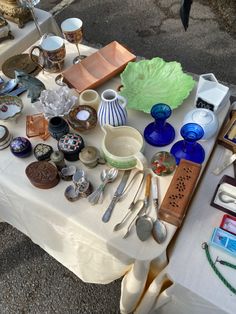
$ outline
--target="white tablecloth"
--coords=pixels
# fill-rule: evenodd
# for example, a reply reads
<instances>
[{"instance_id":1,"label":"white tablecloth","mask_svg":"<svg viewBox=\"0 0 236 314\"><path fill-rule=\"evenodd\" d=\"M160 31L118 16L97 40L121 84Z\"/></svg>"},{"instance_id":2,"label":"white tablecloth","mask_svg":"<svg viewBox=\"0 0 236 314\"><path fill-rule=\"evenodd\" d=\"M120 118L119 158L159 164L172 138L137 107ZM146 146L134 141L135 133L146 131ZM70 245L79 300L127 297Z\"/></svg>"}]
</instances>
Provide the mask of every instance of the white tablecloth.
<instances>
[{"instance_id":1,"label":"white tablecloth","mask_svg":"<svg viewBox=\"0 0 236 314\"><path fill-rule=\"evenodd\" d=\"M109 223L105 224L101 221L102 214L107 207L118 184L119 179L109 186L105 195L104 204L92 207L85 198L72 204L65 199L64 192L69 183L62 180L55 188L48 190L40 190L31 185L24 172L27 165L35 160L32 155L25 159L15 158L8 148L0 153L0 196L1 200L0 213L0 219L9 223L27 235L40 246L83 280L87 282L98 283L108 283L124 275L122 283L122 288L120 308L122 313L129 313L135 309L144 291L148 274L150 278L156 275L168 264L164 253L176 230L175 226L167 224L168 237L164 244L159 245L151 238L145 242L141 242L137 237L134 228L128 239L122 239L125 230L114 233L112 228L124 216L133 197L132 192L121 202L116 207ZM196 89L194 89L188 98L179 108L175 110L169 120L176 129L176 141L181 139L179 132L183 117L193 106ZM35 112L27 97L23 95L24 108L23 115L15 122L6 123L14 137L19 136L25 136L25 115ZM128 125L136 127L142 133L146 125L152 121L151 115L129 110L128 115ZM98 126L88 134L82 134L86 145L93 145L99 147L103 134ZM100 183L99 175L104 166L99 166L94 169L87 169L78 161L72 164L85 170L89 178L95 187ZM39 78L44 81L47 88L55 88L54 74L40 73ZM161 195L162 199L173 176L159 177ZM117 88L120 84L119 78L115 78L97 89L99 93L108 88ZM75 54L75 45L66 44L67 53L66 66L70 64ZM206 142L202 142L206 153L205 165L214 145L215 139L213 138ZM146 144L145 153L149 162L153 154L161 149ZM96 50L81 45L81 53L90 54ZM227 104L219 115L220 125L228 109ZM51 138L46 142L56 148L58 143ZM36 138L31 140L33 145L40 143L40 139ZM150 215L155 218L155 211L153 207ZM169 151L171 145L164 148Z\"/></svg>"},{"instance_id":2,"label":"white tablecloth","mask_svg":"<svg viewBox=\"0 0 236 314\"><path fill-rule=\"evenodd\" d=\"M3 41L0 45L0 68L6 60L12 56L23 52L36 41L37 38L39 38L39 34L36 28L34 21L27 22L23 28L19 28L15 23L8 21L10 25L11 32L15 39L10 39ZM35 8L35 13L38 19L38 22L43 33L53 33L60 36L61 32L56 22L51 13Z\"/></svg>"}]
</instances>

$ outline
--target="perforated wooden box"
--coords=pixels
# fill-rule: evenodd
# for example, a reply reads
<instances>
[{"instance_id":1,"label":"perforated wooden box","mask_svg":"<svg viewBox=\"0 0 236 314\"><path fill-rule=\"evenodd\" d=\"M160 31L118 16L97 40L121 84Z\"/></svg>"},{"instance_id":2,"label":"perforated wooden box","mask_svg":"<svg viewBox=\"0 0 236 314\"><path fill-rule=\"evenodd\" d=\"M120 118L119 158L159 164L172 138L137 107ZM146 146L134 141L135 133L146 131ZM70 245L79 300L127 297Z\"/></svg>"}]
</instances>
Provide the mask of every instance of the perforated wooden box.
<instances>
[{"instance_id":1,"label":"perforated wooden box","mask_svg":"<svg viewBox=\"0 0 236 314\"><path fill-rule=\"evenodd\" d=\"M201 165L187 160L182 159L179 164L173 177L159 210L158 215L160 219L170 223L178 227L180 226L183 220L185 215L195 187L201 169Z\"/></svg>"}]
</instances>

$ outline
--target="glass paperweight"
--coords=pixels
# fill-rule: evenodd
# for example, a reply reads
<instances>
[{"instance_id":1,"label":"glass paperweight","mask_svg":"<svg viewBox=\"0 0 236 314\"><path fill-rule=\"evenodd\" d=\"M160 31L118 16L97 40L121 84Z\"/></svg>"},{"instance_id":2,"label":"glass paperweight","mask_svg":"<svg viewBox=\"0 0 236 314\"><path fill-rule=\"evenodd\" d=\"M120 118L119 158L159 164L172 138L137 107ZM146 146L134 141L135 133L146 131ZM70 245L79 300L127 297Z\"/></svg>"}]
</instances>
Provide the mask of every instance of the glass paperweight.
<instances>
[{"instance_id":1,"label":"glass paperweight","mask_svg":"<svg viewBox=\"0 0 236 314\"><path fill-rule=\"evenodd\" d=\"M35 115L30 115L26 116L26 134L28 138L39 136L41 139L46 140L50 135L48 131L48 122L45 118L43 114L33 114Z\"/></svg>"},{"instance_id":2,"label":"glass paperweight","mask_svg":"<svg viewBox=\"0 0 236 314\"><path fill-rule=\"evenodd\" d=\"M175 158L173 155L166 151L161 151L154 154L151 160L151 168L154 173L159 176L165 176L170 174L174 171L176 167L176 163Z\"/></svg>"},{"instance_id":3,"label":"glass paperweight","mask_svg":"<svg viewBox=\"0 0 236 314\"><path fill-rule=\"evenodd\" d=\"M180 131L180 133L183 138L183 140L181 140L175 143L172 147L170 151L170 153L174 155L175 156L176 164L178 165L181 159L184 159L192 161L200 164L204 161L205 157L205 152L202 146L196 141L200 140L203 136L204 132L203 128L199 125L195 123L189 123L184 125L183 125Z\"/></svg>"},{"instance_id":4,"label":"glass paperweight","mask_svg":"<svg viewBox=\"0 0 236 314\"><path fill-rule=\"evenodd\" d=\"M144 137L146 141L150 144L154 146L165 146L169 144L174 140L175 136L175 131L172 125L165 121L170 117L172 111L170 107L169 106L165 104L160 103L155 105L154 105L151 110L151 114L155 121L151 123L145 128L144 133Z\"/></svg>"}]
</instances>

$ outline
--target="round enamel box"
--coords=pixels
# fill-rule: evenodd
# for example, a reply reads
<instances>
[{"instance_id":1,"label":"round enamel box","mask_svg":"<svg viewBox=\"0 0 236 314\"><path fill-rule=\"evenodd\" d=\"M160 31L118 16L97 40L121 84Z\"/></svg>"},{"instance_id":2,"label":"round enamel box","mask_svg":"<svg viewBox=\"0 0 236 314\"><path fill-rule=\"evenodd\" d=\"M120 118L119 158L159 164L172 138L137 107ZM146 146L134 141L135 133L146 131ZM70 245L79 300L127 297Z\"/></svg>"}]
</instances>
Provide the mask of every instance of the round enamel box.
<instances>
[{"instance_id":1,"label":"round enamel box","mask_svg":"<svg viewBox=\"0 0 236 314\"><path fill-rule=\"evenodd\" d=\"M80 151L84 148L84 142L81 136L77 134L73 133L67 133L67 134L61 137L58 142L58 149L64 153L64 156L66 160L71 161L75 161L79 159L79 155Z\"/></svg>"},{"instance_id":2,"label":"round enamel box","mask_svg":"<svg viewBox=\"0 0 236 314\"><path fill-rule=\"evenodd\" d=\"M11 151L16 157L23 158L28 157L31 153L32 149L32 146L30 142L27 138L21 137L16 137L11 141L10 146Z\"/></svg>"}]
</instances>

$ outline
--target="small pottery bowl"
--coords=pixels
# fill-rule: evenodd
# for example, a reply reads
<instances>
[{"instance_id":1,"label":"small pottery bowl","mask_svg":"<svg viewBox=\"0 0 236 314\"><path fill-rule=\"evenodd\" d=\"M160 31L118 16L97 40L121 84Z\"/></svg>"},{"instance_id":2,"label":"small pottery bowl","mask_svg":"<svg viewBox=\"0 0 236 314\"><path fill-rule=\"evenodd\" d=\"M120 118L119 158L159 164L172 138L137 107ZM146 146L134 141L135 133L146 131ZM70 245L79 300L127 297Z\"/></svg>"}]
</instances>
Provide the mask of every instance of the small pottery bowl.
<instances>
[{"instance_id":1,"label":"small pottery bowl","mask_svg":"<svg viewBox=\"0 0 236 314\"><path fill-rule=\"evenodd\" d=\"M75 161L79 159L79 155L80 151L84 148L84 142L81 136L77 134L73 133L67 133L67 134L61 137L58 142L58 149L64 153L64 156L66 160L71 161Z\"/></svg>"},{"instance_id":2,"label":"small pottery bowl","mask_svg":"<svg viewBox=\"0 0 236 314\"><path fill-rule=\"evenodd\" d=\"M26 168L25 172L32 185L42 189L48 189L53 187L57 185L60 179L60 178L58 174L57 168L50 163L46 161L37 161L29 164Z\"/></svg>"},{"instance_id":3,"label":"small pottery bowl","mask_svg":"<svg viewBox=\"0 0 236 314\"><path fill-rule=\"evenodd\" d=\"M53 151L53 148L49 145L42 143L40 143L36 145L34 149L34 155L36 159L40 161L43 160L50 160L50 157Z\"/></svg>"},{"instance_id":4,"label":"small pottery bowl","mask_svg":"<svg viewBox=\"0 0 236 314\"><path fill-rule=\"evenodd\" d=\"M189 112L188 112L184 118L183 125L187 124L188 123L196 123L200 125L203 129L204 133L202 140L206 140L212 137L217 131L219 126L219 122L217 117L215 113L212 111L208 109L202 108L196 108L198 109L194 109Z\"/></svg>"},{"instance_id":5,"label":"small pottery bowl","mask_svg":"<svg viewBox=\"0 0 236 314\"><path fill-rule=\"evenodd\" d=\"M66 181L71 181L73 177L73 176L76 172L76 167L71 165L61 169L61 178Z\"/></svg>"},{"instance_id":6,"label":"small pottery bowl","mask_svg":"<svg viewBox=\"0 0 236 314\"><path fill-rule=\"evenodd\" d=\"M23 105L22 101L19 97L15 96L0 96L0 120L2 120L4 121L16 119L21 113L23 108Z\"/></svg>"},{"instance_id":7,"label":"small pottery bowl","mask_svg":"<svg viewBox=\"0 0 236 314\"><path fill-rule=\"evenodd\" d=\"M105 134L102 143L102 150L105 158L108 163L113 167L123 170L135 168L141 169L142 171L147 164L147 161L142 152L144 144L143 138L141 134L134 128L128 126L124 126L114 127L110 125L105 125L101 128Z\"/></svg>"},{"instance_id":8,"label":"small pottery bowl","mask_svg":"<svg viewBox=\"0 0 236 314\"><path fill-rule=\"evenodd\" d=\"M87 89L82 92L79 97L79 102L80 106L85 105L92 107L97 110L100 102L100 97L98 93L94 90L90 89Z\"/></svg>"},{"instance_id":9,"label":"small pottery bowl","mask_svg":"<svg viewBox=\"0 0 236 314\"><path fill-rule=\"evenodd\" d=\"M61 170L61 169L66 167L65 161L64 158L64 153L61 151L55 151L51 154L50 158L51 160L55 165L60 172Z\"/></svg>"},{"instance_id":10,"label":"small pottery bowl","mask_svg":"<svg viewBox=\"0 0 236 314\"><path fill-rule=\"evenodd\" d=\"M68 121L71 127L75 130L79 132L82 132L90 130L96 127L97 121L97 113L95 109L89 106L85 105L74 108L74 109L71 110L68 116Z\"/></svg>"},{"instance_id":11,"label":"small pottery bowl","mask_svg":"<svg viewBox=\"0 0 236 314\"><path fill-rule=\"evenodd\" d=\"M61 137L69 132L69 126L66 121L62 118L58 116L57 116L50 118L48 125L48 130L51 136L57 140L59 140Z\"/></svg>"},{"instance_id":12,"label":"small pottery bowl","mask_svg":"<svg viewBox=\"0 0 236 314\"><path fill-rule=\"evenodd\" d=\"M88 147L83 148L80 153L79 156L80 161L87 167L89 168L93 168L97 166L97 164L105 164L106 161L102 158L100 157L100 153L98 149L96 147L90 146L86 146Z\"/></svg>"},{"instance_id":13,"label":"small pottery bowl","mask_svg":"<svg viewBox=\"0 0 236 314\"><path fill-rule=\"evenodd\" d=\"M11 151L16 157L23 158L28 157L31 153L32 149L32 146L30 142L27 138L21 137L16 137L11 141L10 146Z\"/></svg>"},{"instance_id":14,"label":"small pottery bowl","mask_svg":"<svg viewBox=\"0 0 236 314\"><path fill-rule=\"evenodd\" d=\"M2 150L8 147L9 146L12 139L12 136L9 131L8 128L2 125L0 125L0 150Z\"/></svg>"}]
</instances>

